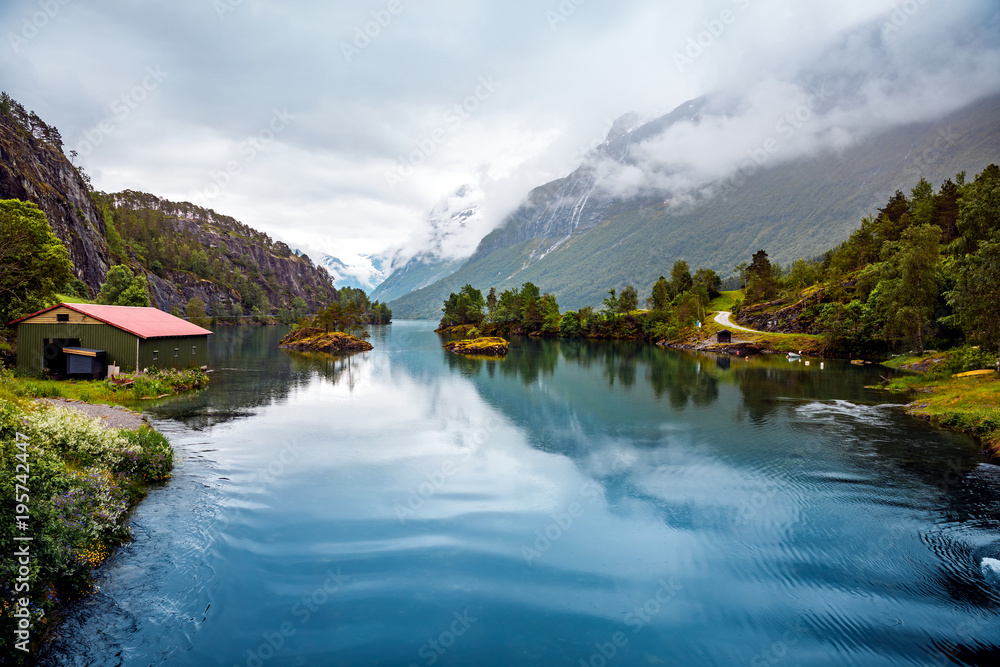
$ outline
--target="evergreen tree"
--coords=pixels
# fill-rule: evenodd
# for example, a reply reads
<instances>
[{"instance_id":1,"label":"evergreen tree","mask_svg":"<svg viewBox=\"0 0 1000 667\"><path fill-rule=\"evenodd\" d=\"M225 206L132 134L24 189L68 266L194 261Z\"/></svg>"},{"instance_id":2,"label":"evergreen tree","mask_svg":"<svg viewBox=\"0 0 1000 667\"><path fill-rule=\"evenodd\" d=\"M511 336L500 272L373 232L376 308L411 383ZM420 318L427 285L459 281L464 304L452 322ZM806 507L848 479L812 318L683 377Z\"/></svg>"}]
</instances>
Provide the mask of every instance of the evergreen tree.
<instances>
[{"instance_id":1,"label":"evergreen tree","mask_svg":"<svg viewBox=\"0 0 1000 667\"><path fill-rule=\"evenodd\" d=\"M933 317L940 294L938 275L941 229L931 224L925 224L905 230L898 244L889 244L890 258L883 264L882 277L877 288L876 305L885 325L886 333L890 336L896 335L908 338L916 349L922 354L933 323Z\"/></svg>"},{"instance_id":2,"label":"evergreen tree","mask_svg":"<svg viewBox=\"0 0 1000 667\"><path fill-rule=\"evenodd\" d=\"M660 276L652 288L652 294L647 303L647 304L653 311L662 312L666 310L671 299L670 290L670 285L667 281L664 276Z\"/></svg>"},{"instance_id":3,"label":"evergreen tree","mask_svg":"<svg viewBox=\"0 0 1000 667\"><path fill-rule=\"evenodd\" d=\"M670 283L672 290L672 297L683 293L690 290L693 285L693 280L691 275L689 266L685 260L678 260L673 264Z\"/></svg>"},{"instance_id":4,"label":"evergreen tree","mask_svg":"<svg viewBox=\"0 0 1000 667\"><path fill-rule=\"evenodd\" d=\"M750 304L757 303L768 300L774 297L777 291L777 283L772 266L766 252L762 249L753 255L752 261L747 270L746 302Z\"/></svg>"}]
</instances>

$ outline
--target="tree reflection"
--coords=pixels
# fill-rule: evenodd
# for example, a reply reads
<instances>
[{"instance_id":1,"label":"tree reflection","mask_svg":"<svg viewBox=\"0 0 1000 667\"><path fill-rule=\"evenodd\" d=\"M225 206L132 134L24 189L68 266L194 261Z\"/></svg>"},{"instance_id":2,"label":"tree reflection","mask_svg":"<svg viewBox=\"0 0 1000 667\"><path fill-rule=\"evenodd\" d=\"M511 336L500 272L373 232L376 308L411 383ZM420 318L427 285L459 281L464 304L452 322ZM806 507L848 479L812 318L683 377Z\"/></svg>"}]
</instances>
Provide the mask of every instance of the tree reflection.
<instances>
[{"instance_id":1,"label":"tree reflection","mask_svg":"<svg viewBox=\"0 0 1000 667\"><path fill-rule=\"evenodd\" d=\"M307 353L279 350L277 346L288 327L265 326L261 327L219 327L212 337L210 345L210 384L206 390L170 398L143 407L155 416L180 421L197 430L252 415L256 408L286 400L293 389L309 384L317 374L334 383L345 382L352 391L358 380L358 360L319 353Z\"/></svg>"}]
</instances>

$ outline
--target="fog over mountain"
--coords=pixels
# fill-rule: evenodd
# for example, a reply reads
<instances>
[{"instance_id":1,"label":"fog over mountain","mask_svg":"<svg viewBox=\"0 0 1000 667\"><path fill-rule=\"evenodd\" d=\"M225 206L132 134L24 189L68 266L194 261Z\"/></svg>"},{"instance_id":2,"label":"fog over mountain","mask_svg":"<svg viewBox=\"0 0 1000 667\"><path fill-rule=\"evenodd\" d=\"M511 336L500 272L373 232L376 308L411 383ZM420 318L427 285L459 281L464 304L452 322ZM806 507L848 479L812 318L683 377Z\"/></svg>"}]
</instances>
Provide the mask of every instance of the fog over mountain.
<instances>
[{"instance_id":1,"label":"fog over mountain","mask_svg":"<svg viewBox=\"0 0 1000 667\"><path fill-rule=\"evenodd\" d=\"M0 52L0 79L10 94L62 130L66 144L102 191L143 190L177 201L190 201L236 217L318 258L326 253L352 266L362 257L413 258L433 236L430 212L466 184L479 193L479 218L443 245L447 255L461 256L519 206L532 188L571 173L606 136L614 120L634 112L638 121L658 118L688 100L705 99L700 117L632 145L628 165L596 161L602 190L622 196L647 195L680 200L733 175L763 150L770 164L841 150L885 129L945 114L1000 89L1000 9L993 0L954 3L883 0L716 0L701 2L630 0L619 3L519 0L472 3L444 0L430 4L253 0L184 0L158 5L110 0L45 5L17 0L0 5L6 44Z\"/></svg>"}]
</instances>

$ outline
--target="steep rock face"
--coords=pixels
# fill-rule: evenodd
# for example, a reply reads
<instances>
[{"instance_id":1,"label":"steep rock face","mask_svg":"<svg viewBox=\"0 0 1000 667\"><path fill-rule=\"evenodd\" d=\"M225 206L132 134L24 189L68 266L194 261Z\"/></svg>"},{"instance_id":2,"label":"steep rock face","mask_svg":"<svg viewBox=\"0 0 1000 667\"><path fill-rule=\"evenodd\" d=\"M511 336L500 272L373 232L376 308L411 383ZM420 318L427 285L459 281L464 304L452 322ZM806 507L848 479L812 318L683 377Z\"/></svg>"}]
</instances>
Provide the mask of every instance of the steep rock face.
<instances>
[{"instance_id":1,"label":"steep rock face","mask_svg":"<svg viewBox=\"0 0 1000 667\"><path fill-rule=\"evenodd\" d=\"M286 244L274 241L267 235L232 218L186 202L173 202L145 193L127 191L110 196L116 209L129 209L135 211L155 211L163 214L171 225L170 235L193 240L197 245L215 255L225 257L229 262L238 264L253 283L260 286L273 307L283 307L296 297L302 298L314 313L337 296L329 274L324 268L314 265L307 256L294 254ZM213 282L186 271L168 270L155 274L146 270L153 304L164 311L176 307L183 312L189 300L198 297L208 304L209 313L241 302L242 296L237 289L227 289Z\"/></svg>"},{"instance_id":2,"label":"steep rock face","mask_svg":"<svg viewBox=\"0 0 1000 667\"><path fill-rule=\"evenodd\" d=\"M305 257L295 254L284 244L232 218L188 203L174 203L143 193L128 191L113 195L91 194L81 175L62 153L58 132L8 98L13 114L0 113L0 199L17 199L35 203L43 210L54 233L65 243L77 277L85 283L95 297L111 265L124 262L147 277L152 305L167 311L175 307L183 311L192 297L204 300L210 313L229 314L231 306L244 300L239 292L193 272L165 269L133 252L111 251L105 211L113 217L117 209L139 210L142 219L151 211L167 221L157 232L171 241L181 240L187 246L200 248L219 259L228 275L238 267L245 279L241 285L257 285L275 310L287 307L293 298L302 297L313 312L337 296L328 273ZM156 241L144 236L139 244ZM126 249L133 239L125 238Z\"/></svg>"},{"instance_id":3,"label":"steep rock face","mask_svg":"<svg viewBox=\"0 0 1000 667\"><path fill-rule=\"evenodd\" d=\"M99 288L112 261L105 239L105 227L102 215L91 199L81 176L58 148L31 135L6 115L0 114L0 199L17 199L34 203L44 212L54 232L66 244L74 269L74 274L96 293Z\"/></svg>"},{"instance_id":4,"label":"steep rock face","mask_svg":"<svg viewBox=\"0 0 1000 667\"><path fill-rule=\"evenodd\" d=\"M630 150L632 146L662 133L675 123L696 118L704 106L704 99L700 98L685 103L669 113L652 121L642 123L636 113L627 114L616 120L610 129L604 143L594 149L590 160L567 177L537 188L529 194L524 204L507 217L502 226L485 237L472 257L473 262L494 252L528 241L535 241L522 269L538 261L577 235L582 235L598 226L609 214L618 200L607 195L600 187L603 176L593 165L604 159L624 164L631 164Z\"/></svg>"}]
</instances>

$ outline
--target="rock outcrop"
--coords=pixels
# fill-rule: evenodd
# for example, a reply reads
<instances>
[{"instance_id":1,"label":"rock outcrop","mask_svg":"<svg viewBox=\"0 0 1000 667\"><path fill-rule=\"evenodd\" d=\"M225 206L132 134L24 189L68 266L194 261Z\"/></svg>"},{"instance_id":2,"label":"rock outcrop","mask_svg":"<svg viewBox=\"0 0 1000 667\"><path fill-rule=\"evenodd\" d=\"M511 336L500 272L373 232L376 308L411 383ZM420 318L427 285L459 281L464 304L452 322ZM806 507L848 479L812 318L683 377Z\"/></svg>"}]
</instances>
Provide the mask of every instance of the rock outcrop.
<instances>
[{"instance_id":1,"label":"rock outcrop","mask_svg":"<svg viewBox=\"0 0 1000 667\"><path fill-rule=\"evenodd\" d=\"M5 96L6 111L0 108L0 199L20 199L40 206L56 236L65 244L76 275L95 297L111 265L124 263L147 278L152 305L166 311L185 308L191 299L200 298L211 315L231 316L235 307L248 301L240 289L262 293L273 311L288 308L295 297L302 298L313 313L336 298L337 293L326 270L313 264L309 257L292 252L288 246L234 219L192 204L171 202L146 193L127 191L115 194L91 193L85 178L63 153L58 132ZM163 221L153 237L142 236L136 247L166 239L171 249L182 245L203 249L209 258L218 262L214 273L182 270L145 259L142 252L133 252L127 231L121 234L125 241L119 242L109 225L121 209L139 212L139 216ZM241 281L231 280L236 273L242 276ZM224 273L228 281L214 279Z\"/></svg>"},{"instance_id":2,"label":"rock outcrop","mask_svg":"<svg viewBox=\"0 0 1000 667\"><path fill-rule=\"evenodd\" d=\"M278 348L302 351L309 351L334 353L368 351L374 349L371 344L352 335L341 332L325 332L321 329L308 327L291 331L280 340Z\"/></svg>"},{"instance_id":3,"label":"rock outcrop","mask_svg":"<svg viewBox=\"0 0 1000 667\"><path fill-rule=\"evenodd\" d=\"M86 184L81 176L57 146L36 136L24 128L10 116L0 113L0 199L16 199L33 202L44 212L54 232L65 244L74 267L74 274L96 293L103 281L112 260L105 238L106 231L102 215L90 197Z\"/></svg>"},{"instance_id":4,"label":"rock outcrop","mask_svg":"<svg viewBox=\"0 0 1000 667\"><path fill-rule=\"evenodd\" d=\"M472 356L495 356L493 357L505 356L508 352L508 343L505 339L497 337L482 337L473 339L455 341L444 344L444 348L455 353Z\"/></svg>"}]
</instances>

